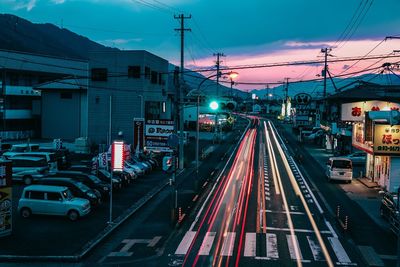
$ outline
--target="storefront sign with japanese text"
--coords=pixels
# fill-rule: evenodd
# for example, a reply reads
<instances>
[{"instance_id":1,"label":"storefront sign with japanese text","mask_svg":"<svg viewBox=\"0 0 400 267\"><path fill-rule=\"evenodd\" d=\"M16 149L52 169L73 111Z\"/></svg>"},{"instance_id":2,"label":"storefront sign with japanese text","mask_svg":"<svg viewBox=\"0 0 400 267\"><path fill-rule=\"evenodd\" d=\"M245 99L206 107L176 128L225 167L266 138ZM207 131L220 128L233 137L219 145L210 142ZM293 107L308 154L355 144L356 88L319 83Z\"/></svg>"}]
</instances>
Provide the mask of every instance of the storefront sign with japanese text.
<instances>
[{"instance_id":1,"label":"storefront sign with japanese text","mask_svg":"<svg viewBox=\"0 0 400 267\"><path fill-rule=\"evenodd\" d=\"M400 125L396 125L392 126L388 125L375 125L374 132L374 152L378 154L387 154L400 155Z\"/></svg>"},{"instance_id":2,"label":"storefront sign with japanese text","mask_svg":"<svg viewBox=\"0 0 400 267\"><path fill-rule=\"evenodd\" d=\"M358 102L348 103L342 104L341 109L341 120L344 121L363 121L364 115L365 112L369 111L392 110L400 110L400 104L396 103L389 102L383 101L366 101L364 102Z\"/></svg>"},{"instance_id":3,"label":"storefront sign with japanese text","mask_svg":"<svg viewBox=\"0 0 400 267\"><path fill-rule=\"evenodd\" d=\"M352 145L357 148L371 154L373 153L373 149L371 143L372 142L366 142L365 139L364 124L362 123L356 123L353 125L352 140Z\"/></svg>"}]
</instances>

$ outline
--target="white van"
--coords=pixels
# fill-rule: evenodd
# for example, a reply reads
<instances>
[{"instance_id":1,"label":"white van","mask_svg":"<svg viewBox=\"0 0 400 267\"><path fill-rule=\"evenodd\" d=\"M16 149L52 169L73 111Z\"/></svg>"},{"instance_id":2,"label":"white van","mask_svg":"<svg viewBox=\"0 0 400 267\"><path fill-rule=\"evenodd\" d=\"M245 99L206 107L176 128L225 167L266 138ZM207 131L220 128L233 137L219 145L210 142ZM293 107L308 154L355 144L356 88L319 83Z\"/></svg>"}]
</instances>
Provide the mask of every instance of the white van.
<instances>
[{"instance_id":1,"label":"white van","mask_svg":"<svg viewBox=\"0 0 400 267\"><path fill-rule=\"evenodd\" d=\"M349 183L351 183L353 176L353 174L352 161L349 159L341 157L330 157L326 164L327 165L326 174L328 181L332 180L336 180L345 181Z\"/></svg>"},{"instance_id":2,"label":"white van","mask_svg":"<svg viewBox=\"0 0 400 267\"><path fill-rule=\"evenodd\" d=\"M67 187L62 186L32 185L24 188L21 198L18 204L18 210L22 217L27 218L33 214L52 215L67 216L71 221L75 221L80 217L87 215L91 211L89 199L75 198Z\"/></svg>"},{"instance_id":3,"label":"white van","mask_svg":"<svg viewBox=\"0 0 400 267\"><path fill-rule=\"evenodd\" d=\"M14 157L26 156L27 157L33 157L42 158L47 162L50 169L50 171L56 171L58 168L57 160L56 158L56 154L51 152L42 152L39 151L35 152L7 152L3 153L3 157L5 157L7 159L11 159Z\"/></svg>"}]
</instances>

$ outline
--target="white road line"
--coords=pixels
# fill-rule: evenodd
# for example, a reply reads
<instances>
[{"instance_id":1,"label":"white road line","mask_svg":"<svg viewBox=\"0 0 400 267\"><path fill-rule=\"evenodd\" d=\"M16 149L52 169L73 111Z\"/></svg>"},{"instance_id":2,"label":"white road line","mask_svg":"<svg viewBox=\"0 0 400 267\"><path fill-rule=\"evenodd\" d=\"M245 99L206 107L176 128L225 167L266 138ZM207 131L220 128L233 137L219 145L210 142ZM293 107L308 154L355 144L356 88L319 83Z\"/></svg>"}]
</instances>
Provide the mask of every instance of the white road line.
<instances>
[{"instance_id":1,"label":"white road line","mask_svg":"<svg viewBox=\"0 0 400 267\"><path fill-rule=\"evenodd\" d=\"M287 241L288 246L291 259L296 260L302 260L303 258L299 245L298 240L296 235L292 236L293 235L286 235ZM295 253L296 249L297 246L298 253Z\"/></svg>"},{"instance_id":2,"label":"white road line","mask_svg":"<svg viewBox=\"0 0 400 267\"><path fill-rule=\"evenodd\" d=\"M234 247L234 243L236 234L235 232L227 232L225 237L223 243L221 250L221 256L232 256Z\"/></svg>"},{"instance_id":3,"label":"white road line","mask_svg":"<svg viewBox=\"0 0 400 267\"><path fill-rule=\"evenodd\" d=\"M287 212L283 211L275 211L271 210L267 209L269 210L264 210L264 212L269 213L279 213L284 214ZM290 214L297 215L306 215L306 213L305 212L291 211Z\"/></svg>"},{"instance_id":4,"label":"white road line","mask_svg":"<svg viewBox=\"0 0 400 267\"><path fill-rule=\"evenodd\" d=\"M338 238L338 236L334 230L331 224L330 225L330 221L329 223L326 219L324 219L325 223L330 230L332 234L335 238Z\"/></svg>"},{"instance_id":5,"label":"white road line","mask_svg":"<svg viewBox=\"0 0 400 267\"><path fill-rule=\"evenodd\" d=\"M198 254L201 255L209 255L216 235L216 232L207 232L204 238Z\"/></svg>"},{"instance_id":6,"label":"white road line","mask_svg":"<svg viewBox=\"0 0 400 267\"><path fill-rule=\"evenodd\" d=\"M268 227L267 225L266 230L273 231L291 231L291 229L289 228L284 228L272 227ZM306 229L293 229L294 232L307 233L315 233L314 230ZM318 231L322 234L331 234L331 232L329 231ZM263 228L265 228L264 226Z\"/></svg>"},{"instance_id":7,"label":"white road line","mask_svg":"<svg viewBox=\"0 0 400 267\"><path fill-rule=\"evenodd\" d=\"M324 256L323 255L322 250L318 243L313 237L309 236L307 236L307 238L310 248L312 252L313 257L315 261L322 261L324 260Z\"/></svg>"},{"instance_id":8,"label":"white road line","mask_svg":"<svg viewBox=\"0 0 400 267\"><path fill-rule=\"evenodd\" d=\"M175 252L175 254L180 255L185 255L187 252L196 234L196 231L187 231L185 235L179 245Z\"/></svg>"},{"instance_id":9,"label":"white road line","mask_svg":"<svg viewBox=\"0 0 400 267\"><path fill-rule=\"evenodd\" d=\"M256 233L246 233L245 241L244 256L245 257L255 257L256 255Z\"/></svg>"},{"instance_id":10,"label":"white road line","mask_svg":"<svg viewBox=\"0 0 400 267\"><path fill-rule=\"evenodd\" d=\"M272 258L276 259L279 258L278 248L277 243L277 238L276 234L272 234L268 233L266 235L266 240L267 256L268 258Z\"/></svg>"},{"instance_id":11,"label":"white road line","mask_svg":"<svg viewBox=\"0 0 400 267\"><path fill-rule=\"evenodd\" d=\"M347 264L351 263L351 261L344 249L340 242L338 238L330 237L328 237L328 239L331 245L338 260L340 264Z\"/></svg>"}]
</instances>

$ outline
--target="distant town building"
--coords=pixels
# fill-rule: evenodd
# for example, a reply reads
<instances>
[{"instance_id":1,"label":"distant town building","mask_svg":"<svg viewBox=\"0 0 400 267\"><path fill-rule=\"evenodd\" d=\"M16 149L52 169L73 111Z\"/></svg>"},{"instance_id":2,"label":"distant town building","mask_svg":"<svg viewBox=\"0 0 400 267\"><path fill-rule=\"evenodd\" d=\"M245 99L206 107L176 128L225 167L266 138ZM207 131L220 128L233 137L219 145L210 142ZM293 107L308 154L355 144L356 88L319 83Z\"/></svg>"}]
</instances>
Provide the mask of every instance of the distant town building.
<instances>
[{"instance_id":1,"label":"distant town building","mask_svg":"<svg viewBox=\"0 0 400 267\"><path fill-rule=\"evenodd\" d=\"M36 90L35 86L46 82L71 76L76 77L80 77L87 74L88 63L84 61L34 54L12 51L0 50L0 86L1 90L0 103L0 137L4 139L14 139L37 138L42 136L42 128L41 117L42 113L41 106L41 92ZM60 108L52 111L57 112ZM60 116L58 119L63 120Z\"/></svg>"}]
</instances>

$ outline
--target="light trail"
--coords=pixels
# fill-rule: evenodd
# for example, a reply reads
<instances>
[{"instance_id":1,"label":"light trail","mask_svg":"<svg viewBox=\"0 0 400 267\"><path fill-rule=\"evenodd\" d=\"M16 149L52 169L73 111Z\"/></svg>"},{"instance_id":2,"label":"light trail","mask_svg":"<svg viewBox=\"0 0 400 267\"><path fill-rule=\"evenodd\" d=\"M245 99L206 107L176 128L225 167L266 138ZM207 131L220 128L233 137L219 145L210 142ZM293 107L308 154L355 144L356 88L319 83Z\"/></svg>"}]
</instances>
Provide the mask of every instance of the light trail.
<instances>
[{"instance_id":1,"label":"light trail","mask_svg":"<svg viewBox=\"0 0 400 267\"><path fill-rule=\"evenodd\" d=\"M274 161L273 168L277 170L275 173L277 175L276 179L279 180L279 185L285 210L286 218L287 216L288 225L290 232L290 239L292 243L294 250L297 266L300 267L302 266L301 258L297 240L295 238L295 234L294 227L290 212L289 206L287 202L285 191L282 184L282 180L277 166L276 161ZM271 140L267 137L267 141L273 152L273 150ZM267 128L265 122L264 123L265 129L267 134ZM275 154L272 155L271 159L275 158ZM278 147L280 146L277 143Z\"/></svg>"},{"instance_id":2,"label":"light trail","mask_svg":"<svg viewBox=\"0 0 400 267\"><path fill-rule=\"evenodd\" d=\"M333 267L334 265L332 260L330 256L324 241L323 240L320 232L313 217L306 201L302 193L301 192L299 187L291 170L287 159L283 151L273 130L271 132L274 138L277 147L285 166L286 170L289 175L290 181L295 192L299 192L299 194L298 195L305 209L307 215L314 231L321 246L322 251L327 262L328 266ZM272 127L270 121L268 123L272 130Z\"/></svg>"},{"instance_id":3,"label":"light trail","mask_svg":"<svg viewBox=\"0 0 400 267\"><path fill-rule=\"evenodd\" d=\"M270 146L270 139L268 134L268 130L265 122L264 120L264 124L266 143L267 141L268 154L270 155L271 165L271 166L275 166L276 165L275 158L275 154L272 148L272 146ZM277 177L275 168L272 168L273 179L274 183L275 194L280 195L280 191L276 175Z\"/></svg>"}]
</instances>

